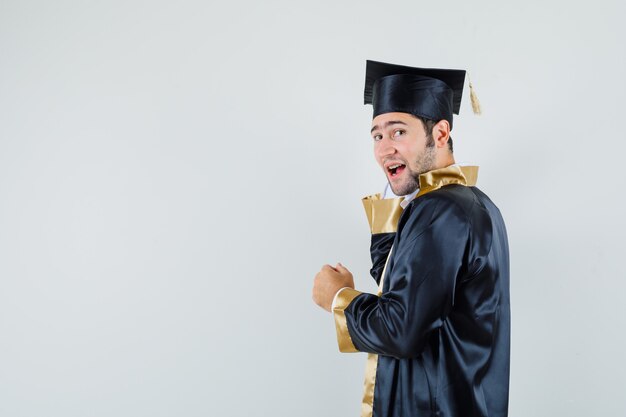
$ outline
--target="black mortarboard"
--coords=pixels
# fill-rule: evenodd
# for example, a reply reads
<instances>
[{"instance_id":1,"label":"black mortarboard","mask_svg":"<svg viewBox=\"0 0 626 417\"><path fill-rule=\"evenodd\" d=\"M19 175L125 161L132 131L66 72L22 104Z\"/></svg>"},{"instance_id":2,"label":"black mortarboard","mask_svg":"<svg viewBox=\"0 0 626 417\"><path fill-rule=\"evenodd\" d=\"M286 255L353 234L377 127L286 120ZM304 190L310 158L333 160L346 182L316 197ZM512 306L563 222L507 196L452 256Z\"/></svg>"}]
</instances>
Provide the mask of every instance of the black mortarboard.
<instances>
[{"instance_id":1,"label":"black mortarboard","mask_svg":"<svg viewBox=\"0 0 626 417\"><path fill-rule=\"evenodd\" d=\"M453 113L458 115L460 107L466 71L462 70L438 69L416 68L367 60L364 98L365 104L373 104L373 117L390 112L403 112L438 121L443 119L447 120L452 128Z\"/></svg>"}]
</instances>

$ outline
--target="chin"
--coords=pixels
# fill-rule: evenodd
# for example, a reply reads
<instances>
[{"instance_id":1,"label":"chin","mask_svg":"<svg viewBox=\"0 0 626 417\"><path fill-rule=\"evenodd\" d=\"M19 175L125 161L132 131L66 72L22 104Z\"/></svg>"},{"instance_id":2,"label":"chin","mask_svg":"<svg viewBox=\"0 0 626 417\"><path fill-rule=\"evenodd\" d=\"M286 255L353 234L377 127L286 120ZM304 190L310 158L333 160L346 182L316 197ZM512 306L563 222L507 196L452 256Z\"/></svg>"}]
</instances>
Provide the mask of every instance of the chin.
<instances>
[{"instance_id":1,"label":"chin","mask_svg":"<svg viewBox=\"0 0 626 417\"><path fill-rule=\"evenodd\" d=\"M398 196L404 196L412 193L417 190L418 186L415 184L390 184L391 189L394 194Z\"/></svg>"}]
</instances>

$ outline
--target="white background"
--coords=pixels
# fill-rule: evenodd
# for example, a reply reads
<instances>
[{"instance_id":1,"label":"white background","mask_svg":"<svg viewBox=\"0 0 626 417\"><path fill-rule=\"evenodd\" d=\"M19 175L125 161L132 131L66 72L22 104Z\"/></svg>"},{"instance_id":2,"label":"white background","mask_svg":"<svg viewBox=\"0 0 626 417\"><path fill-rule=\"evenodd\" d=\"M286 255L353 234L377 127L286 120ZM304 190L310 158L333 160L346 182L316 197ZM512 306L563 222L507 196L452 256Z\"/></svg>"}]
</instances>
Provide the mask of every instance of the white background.
<instances>
[{"instance_id":1,"label":"white background","mask_svg":"<svg viewBox=\"0 0 626 417\"><path fill-rule=\"evenodd\" d=\"M0 1L0 416L358 416L365 354L338 354L331 316L311 303L311 279L323 264L341 261L354 272L359 289L375 291L369 274L369 233L360 197L382 190L385 178L373 160L370 134L371 108L362 102L366 58L414 66L468 69L484 109L482 118L472 115L467 91L453 131L457 160L480 164L479 186L500 206L508 226L511 251L512 341L510 416L625 416L626 336L623 169L626 55L623 2L520 1L360 2L64 1L4 1Z\"/></svg>"}]
</instances>

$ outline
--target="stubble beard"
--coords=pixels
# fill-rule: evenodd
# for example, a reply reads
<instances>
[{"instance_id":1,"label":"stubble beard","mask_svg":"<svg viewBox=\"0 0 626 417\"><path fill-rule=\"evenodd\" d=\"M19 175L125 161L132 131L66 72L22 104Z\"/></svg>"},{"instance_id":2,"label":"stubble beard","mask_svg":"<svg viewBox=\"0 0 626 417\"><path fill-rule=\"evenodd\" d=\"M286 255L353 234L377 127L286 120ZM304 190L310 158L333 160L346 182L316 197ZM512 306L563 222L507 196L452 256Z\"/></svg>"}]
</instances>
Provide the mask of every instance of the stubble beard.
<instances>
[{"instance_id":1,"label":"stubble beard","mask_svg":"<svg viewBox=\"0 0 626 417\"><path fill-rule=\"evenodd\" d=\"M418 156L414 167L406 166L407 174L407 180L403 183L394 185L390 184L392 190L395 195L400 196L411 194L419 188L419 176L434 169L436 158L436 149L433 142L428 141L421 155Z\"/></svg>"}]
</instances>

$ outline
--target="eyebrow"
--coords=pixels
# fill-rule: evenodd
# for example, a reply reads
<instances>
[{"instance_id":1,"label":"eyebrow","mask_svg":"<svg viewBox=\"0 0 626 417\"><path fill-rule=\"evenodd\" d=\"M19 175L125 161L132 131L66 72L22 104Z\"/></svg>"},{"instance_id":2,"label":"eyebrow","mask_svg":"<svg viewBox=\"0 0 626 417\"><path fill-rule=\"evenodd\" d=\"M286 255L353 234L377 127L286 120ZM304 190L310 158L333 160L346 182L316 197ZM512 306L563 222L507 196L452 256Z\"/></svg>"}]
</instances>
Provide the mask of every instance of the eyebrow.
<instances>
[{"instance_id":1,"label":"eyebrow","mask_svg":"<svg viewBox=\"0 0 626 417\"><path fill-rule=\"evenodd\" d=\"M408 126L407 123L398 120L396 121L388 121L383 124L383 127L386 128L390 126L390 125L399 124L403 125ZM374 125L371 130L370 133L372 133L376 130L378 130L381 128L377 125Z\"/></svg>"}]
</instances>

